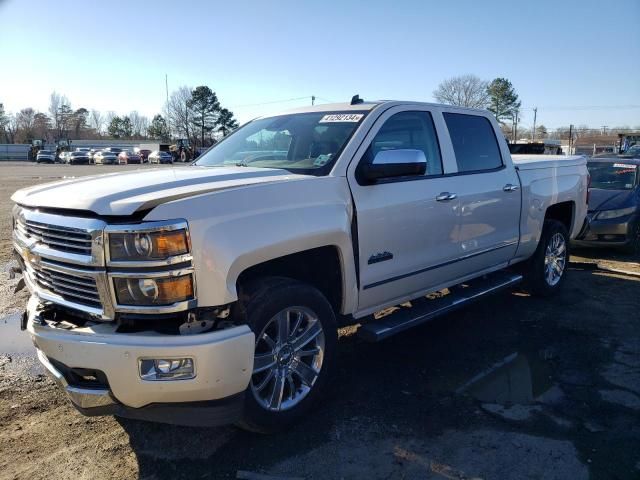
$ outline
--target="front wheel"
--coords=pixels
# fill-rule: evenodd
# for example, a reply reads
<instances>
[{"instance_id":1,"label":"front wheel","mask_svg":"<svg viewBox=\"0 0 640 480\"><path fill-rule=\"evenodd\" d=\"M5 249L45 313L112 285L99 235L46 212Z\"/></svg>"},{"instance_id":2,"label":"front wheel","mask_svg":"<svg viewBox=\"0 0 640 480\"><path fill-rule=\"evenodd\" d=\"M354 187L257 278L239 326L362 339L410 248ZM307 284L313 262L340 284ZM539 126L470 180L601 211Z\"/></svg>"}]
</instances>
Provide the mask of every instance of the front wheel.
<instances>
[{"instance_id":1,"label":"front wheel","mask_svg":"<svg viewBox=\"0 0 640 480\"><path fill-rule=\"evenodd\" d=\"M337 332L335 317L331 306L324 296L314 287L288 278L272 277L265 278L242 289L238 315L251 327L256 336L253 372L245 397L244 413L240 426L246 429L262 433L270 433L284 429L302 419L323 394L336 360Z\"/></svg>"},{"instance_id":2,"label":"front wheel","mask_svg":"<svg viewBox=\"0 0 640 480\"><path fill-rule=\"evenodd\" d=\"M539 244L534 254L529 261L524 275L526 284L531 293L541 296L550 296L556 294L563 285L566 275L566 270L569 260L569 234L564 224L555 220L545 220Z\"/></svg>"}]
</instances>

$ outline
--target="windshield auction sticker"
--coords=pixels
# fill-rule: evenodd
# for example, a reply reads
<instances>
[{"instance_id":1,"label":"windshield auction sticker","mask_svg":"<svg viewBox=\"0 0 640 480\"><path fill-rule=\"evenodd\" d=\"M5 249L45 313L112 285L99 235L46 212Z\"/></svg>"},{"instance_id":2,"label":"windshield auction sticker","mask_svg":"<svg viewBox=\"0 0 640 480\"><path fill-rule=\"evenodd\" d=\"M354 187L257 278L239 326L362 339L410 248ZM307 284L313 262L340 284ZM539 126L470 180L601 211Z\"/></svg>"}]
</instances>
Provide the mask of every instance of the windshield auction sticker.
<instances>
[{"instance_id":1,"label":"windshield auction sticker","mask_svg":"<svg viewBox=\"0 0 640 480\"><path fill-rule=\"evenodd\" d=\"M362 114L330 114L323 116L319 123L325 123L346 122L359 122L364 115Z\"/></svg>"}]
</instances>

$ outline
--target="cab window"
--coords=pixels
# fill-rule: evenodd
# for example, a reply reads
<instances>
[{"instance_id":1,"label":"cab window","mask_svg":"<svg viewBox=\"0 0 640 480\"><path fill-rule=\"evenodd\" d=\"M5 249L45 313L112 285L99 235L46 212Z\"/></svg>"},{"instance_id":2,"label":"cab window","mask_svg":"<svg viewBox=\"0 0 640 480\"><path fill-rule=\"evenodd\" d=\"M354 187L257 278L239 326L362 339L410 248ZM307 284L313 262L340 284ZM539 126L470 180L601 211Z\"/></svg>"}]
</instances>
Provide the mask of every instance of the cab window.
<instances>
[{"instance_id":1,"label":"cab window","mask_svg":"<svg viewBox=\"0 0 640 480\"><path fill-rule=\"evenodd\" d=\"M441 156L437 137L431 113L422 111L399 112L387 119L374 138L363 159L367 163L371 163L376 154L382 150L405 149L414 149L423 151L427 161L426 176L441 175L443 171Z\"/></svg>"},{"instance_id":2,"label":"cab window","mask_svg":"<svg viewBox=\"0 0 640 480\"><path fill-rule=\"evenodd\" d=\"M501 155L493 127L488 119L482 116L462 114L444 113L444 118L451 138L459 173L499 169L503 166Z\"/></svg>"}]
</instances>

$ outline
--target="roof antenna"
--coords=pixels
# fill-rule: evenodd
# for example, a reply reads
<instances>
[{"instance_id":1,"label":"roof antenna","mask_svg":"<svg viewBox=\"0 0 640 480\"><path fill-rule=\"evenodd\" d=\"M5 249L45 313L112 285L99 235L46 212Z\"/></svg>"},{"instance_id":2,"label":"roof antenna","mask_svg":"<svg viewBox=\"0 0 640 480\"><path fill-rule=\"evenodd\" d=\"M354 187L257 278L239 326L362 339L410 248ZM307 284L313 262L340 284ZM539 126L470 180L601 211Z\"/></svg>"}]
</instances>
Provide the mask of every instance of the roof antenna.
<instances>
[{"instance_id":1,"label":"roof antenna","mask_svg":"<svg viewBox=\"0 0 640 480\"><path fill-rule=\"evenodd\" d=\"M351 105L355 105L364 103L364 100L360 98L358 94L357 94L353 96L351 100Z\"/></svg>"}]
</instances>

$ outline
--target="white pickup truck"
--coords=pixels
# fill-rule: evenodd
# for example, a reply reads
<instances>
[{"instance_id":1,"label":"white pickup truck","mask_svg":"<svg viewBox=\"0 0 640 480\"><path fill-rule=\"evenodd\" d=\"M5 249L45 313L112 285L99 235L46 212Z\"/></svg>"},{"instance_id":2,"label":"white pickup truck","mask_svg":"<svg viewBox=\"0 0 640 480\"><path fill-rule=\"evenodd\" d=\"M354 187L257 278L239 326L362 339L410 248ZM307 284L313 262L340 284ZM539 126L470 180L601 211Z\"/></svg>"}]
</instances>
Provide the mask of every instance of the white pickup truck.
<instances>
[{"instance_id":1,"label":"white pickup truck","mask_svg":"<svg viewBox=\"0 0 640 480\"><path fill-rule=\"evenodd\" d=\"M110 414L188 425L234 423L262 432L278 430L305 416L324 391L336 362L338 327L360 323L358 335L375 342L524 280L532 292L549 296L560 288L566 273L569 243L581 230L587 210L588 173L583 157L511 157L496 121L489 112L441 105L395 101L363 102L355 96L351 103L316 106L253 120L219 143L190 166L132 171L74 179L24 189L14 193L14 244L31 296L23 322L42 362L81 412L89 415ZM375 313L402 303L406 306L383 318ZM412 305L408 302L437 291L444 292Z\"/></svg>"}]
</instances>

